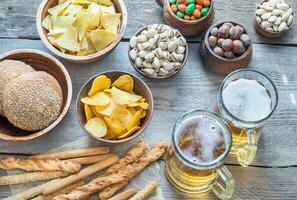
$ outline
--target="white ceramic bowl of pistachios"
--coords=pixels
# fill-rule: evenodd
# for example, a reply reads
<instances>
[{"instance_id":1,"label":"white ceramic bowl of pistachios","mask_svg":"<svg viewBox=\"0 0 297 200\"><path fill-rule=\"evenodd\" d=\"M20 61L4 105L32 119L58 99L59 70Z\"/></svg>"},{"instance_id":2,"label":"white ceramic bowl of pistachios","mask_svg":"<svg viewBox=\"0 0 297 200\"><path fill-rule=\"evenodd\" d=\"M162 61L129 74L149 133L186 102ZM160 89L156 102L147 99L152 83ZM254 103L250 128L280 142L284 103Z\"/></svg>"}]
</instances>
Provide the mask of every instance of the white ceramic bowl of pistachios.
<instances>
[{"instance_id":1,"label":"white ceramic bowl of pistachios","mask_svg":"<svg viewBox=\"0 0 297 200\"><path fill-rule=\"evenodd\" d=\"M161 79L170 77L176 74L183 68L186 63L188 56L188 45L185 39L179 31L167 25L161 24L153 24L142 28L138 31L131 37L128 49L129 60L133 66L138 72L147 77Z\"/></svg>"},{"instance_id":2,"label":"white ceramic bowl of pistachios","mask_svg":"<svg viewBox=\"0 0 297 200\"><path fill-rule=\"evenodd\" d=\"M285 33L292 27L294 20L294 16L293 9L286 0L263 0L257 7L255 13L255 25L256 29L262 36L270 38L276 38L280 37Z\"/></svg>"}]
</instances>

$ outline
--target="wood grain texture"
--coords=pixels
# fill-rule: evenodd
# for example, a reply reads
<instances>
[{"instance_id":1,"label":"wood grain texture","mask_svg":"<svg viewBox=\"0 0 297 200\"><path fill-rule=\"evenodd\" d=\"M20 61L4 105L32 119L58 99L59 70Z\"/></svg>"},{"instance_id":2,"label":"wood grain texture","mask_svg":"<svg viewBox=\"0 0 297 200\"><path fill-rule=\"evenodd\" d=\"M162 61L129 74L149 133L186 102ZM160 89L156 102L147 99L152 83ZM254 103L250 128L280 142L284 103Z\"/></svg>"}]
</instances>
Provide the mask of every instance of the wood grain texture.
<instances>
[{"instance_id":1,"label":"wood grain texture","mask_svg":"<svg viewBox=\"0 0 297 200\"><path fill-rule=\"evenodd\" d=\"M0 38L22 38L39 39L36 28L35 21L36 12L41 0L29 0L25 1L13 0L1 0L0 9ZM254 12L256 4L261 1L253 0L249 1L235 0L230 1L220 0L214 0L216 13L214 23L224 20L234 20L246 26L252 36L254 42L259 43L271 43L280 44L297 45L297 24L295 23L290 31L280 38L276 40L264 38L257 33L254 27ZM135 0L124 0L128 13L128 20L127 29L124 35L125 39L129 38L139 29L145 25L156 23L164 23L162 9L153 1L145 0L147 1ZM288 1L297 13L297 1L293 0ZM191 41L201 41L201 37L203 33L199 36L194 38L190 38Z\"/></svg>"},{"instance_id":2,"label":"wood grain texture","mask_svg":"<svg viewBox=\"0 0 297 200\"><path fill-rule=\"evenodd\" d=\"M64 120L50 133L36 140L20 144L10 142L0 141L0 152L5 153L17 153L30 154L46 152L73 142L77 141L76 148L99 145L100 143L90 137L81 129L75 115L75 100L79 90L86 81L95 74L101 72L108 70L119 69L133 73L140 77L147 83L151 90L155 101L155 110L152 121L142 135L150 144L154 144L156 139L161 140L170 141L170 136L173 125L182 113L194 109L211 109L215 107L218 89L223 77L212 73L202 67L201 61L198 52L198 48L199 44L190 44L189 47L191 49L188 62L182 71L172 78L164 80L153 80L143 77L136 72L128 61L127 48L127 42L122 42L115 50L115 51L103 60L93 64L85 65L72 64L67 62L63 62L68 70L73 82L73 97L70 109ZM263 137L261 138L257 155L253 165L262 166L286 166L297 165L297 138L296 134L297 128L297 120L296 116L297 112L297 79L296 60L297 48L290 47L263 45L254 45L254 57L250 66L265 73L274 81L279 92L279 104L275 113L265 126ZM13 49L29 47L47 51L40 41L26 40L10 40L2 39L1 41L0 53ZM229 163L237 163L230 159Z\"/></svg>"}]
</instances>

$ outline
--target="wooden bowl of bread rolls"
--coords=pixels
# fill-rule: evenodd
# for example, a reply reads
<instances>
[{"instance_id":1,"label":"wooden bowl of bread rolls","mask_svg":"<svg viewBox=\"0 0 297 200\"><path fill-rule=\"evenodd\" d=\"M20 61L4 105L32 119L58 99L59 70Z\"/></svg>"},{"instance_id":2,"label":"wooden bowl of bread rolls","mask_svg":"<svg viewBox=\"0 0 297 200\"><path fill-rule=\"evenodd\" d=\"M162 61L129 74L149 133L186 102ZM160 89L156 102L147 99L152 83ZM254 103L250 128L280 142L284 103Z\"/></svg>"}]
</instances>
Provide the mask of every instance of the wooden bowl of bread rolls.
<instances>
[{"instance_id":1,"label":"wooden bowl of bread rolls","mask_svg":"<svg viewBox=\"0 0 297 200\"><path fill-rule=\"evenodd\" d=\"M24 141L31 140L47 133L55 127L65 116L70 106L72 95L72 83L69 75L62 63L52 56L41 51L29 49L20 49L5 53L0 56L0 139L11 141Z\"/></svg>"}]
</instances>

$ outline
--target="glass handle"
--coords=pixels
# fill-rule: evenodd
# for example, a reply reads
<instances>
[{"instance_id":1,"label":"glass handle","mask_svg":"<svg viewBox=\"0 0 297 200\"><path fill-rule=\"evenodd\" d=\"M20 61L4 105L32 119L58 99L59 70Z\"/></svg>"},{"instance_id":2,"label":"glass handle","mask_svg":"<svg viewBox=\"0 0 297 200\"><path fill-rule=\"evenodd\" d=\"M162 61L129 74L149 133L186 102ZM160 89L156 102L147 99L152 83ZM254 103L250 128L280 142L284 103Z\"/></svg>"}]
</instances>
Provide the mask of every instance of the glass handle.
<instances>
[{"instance_id":1,"label":"glass handle","mask_svg":"<svg viewBox=\"0 0 297 200\"><path fill-rule=\"evenodd\" d=\"M224 165L217 169L218 175L218 177L216 181L212 186L212 190L220 199L225 200L229 199L233 196L235 184L232 175L227 168Z\"/></svg>"},{"instance_id":2,"label":"glass handle","mask_svg":"<svg viewBox=\"0 0 297 200\"><path fill-rule=\"evenodd\" d=\"M245 167L252 163L252 161L253 161L257 151L257 141L258 141L257 137L257 133L255 130L251 129L247 130L246 129L247 139L247 145L243 148L238 149L237 156L238 160L241 165Z\"/></svg>"}]
</instances>

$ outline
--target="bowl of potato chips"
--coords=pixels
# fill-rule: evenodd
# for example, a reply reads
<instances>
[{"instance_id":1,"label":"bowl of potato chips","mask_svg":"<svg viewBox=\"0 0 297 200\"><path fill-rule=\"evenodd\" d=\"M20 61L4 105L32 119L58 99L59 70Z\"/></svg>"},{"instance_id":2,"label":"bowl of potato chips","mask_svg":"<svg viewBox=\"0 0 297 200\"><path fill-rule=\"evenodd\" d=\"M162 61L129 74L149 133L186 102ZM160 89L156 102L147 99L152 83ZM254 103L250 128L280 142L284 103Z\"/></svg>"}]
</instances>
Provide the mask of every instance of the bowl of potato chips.
<instances>
[{"instance_id":1,"label":"bowl of potato chips","mask_svg":"<svg viewBox=\"0 0 297 200\"><path fill-rule=\"evenodd\" d=\"M78 119L85 132L92 136L92 137L104 142L113 143L120 143L128 141L140 135L148 125L152 117L153 109L153 97L149 88L141 79L127 72L121 71L108 71L96 75L87 81L80 91L76 101Z\"/></svg>"},{"instance_id":2,"label":"bowl of potato chips","mask_svg":"<svg viewBox=\"0 0 297 200\"><path fill-rule=\"evenodd\" d=\"M101 59L112 51L118 44L123 36L127 23L127 13L125 5L122 0L43 0L38 10L37 17L37 28L40 38L48 49L58 56L72 62L79 63L89 63Z\"/></svg>"}]
</instances>

